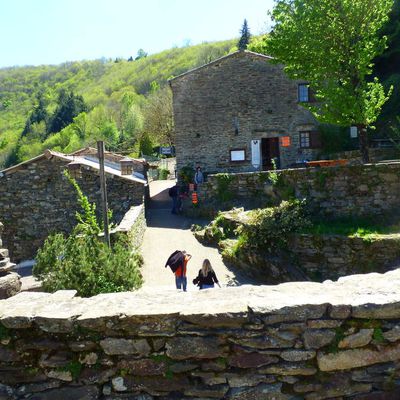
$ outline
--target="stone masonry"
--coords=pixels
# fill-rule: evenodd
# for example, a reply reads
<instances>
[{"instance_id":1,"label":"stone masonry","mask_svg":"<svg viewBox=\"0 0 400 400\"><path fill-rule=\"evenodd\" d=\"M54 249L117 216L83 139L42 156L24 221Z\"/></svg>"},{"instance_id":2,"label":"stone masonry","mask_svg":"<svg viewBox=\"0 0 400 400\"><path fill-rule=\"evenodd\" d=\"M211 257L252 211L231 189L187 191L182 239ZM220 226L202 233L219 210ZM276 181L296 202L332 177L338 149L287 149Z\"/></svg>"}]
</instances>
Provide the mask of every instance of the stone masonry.
<instances>
[{"instance_id":1,"label":"stone masonry","mask_svg":"<svg viewBox=\"0 0 400 400\"><path fill-rule=\"evenodd\" d=\"M261 206L270 203L272 199L281 194L293 194L298 198L307 200L313 212L329 216L339 217L349 215L376 215L399 211L400 203L400 163L389 163L319 168L293 169L278 171L279 183L273 188L268 172L229 174L229 183L226 192L233 203L237 204L246 203L249 199ZM199 188L199 198L200 204L219 200L219 175L210 175L206 183Z\"/></svg>"},{"instance_id":2,"label":"stone masonry","mask_svg":"<svg viewBox=\"0 0 400 400\"><path fill-rule=\"evenodd\" d=\"M295 162L298 157L299 131L311 131L316 129L316 122L310 113L298 103L298 83L287 78L281 65L272 64L270 57L254 53L239 51L172 79L170 85L172 89L176 140L177 171L187 165L193 167L200 165L205 172L248 171L254 170L251 163L251 141L258 139L291 136L291 144L287 147L280 145L280 166L285 167ZM245 162L230 162L230 150L245 149ZM302 154L303 158L314 159L319 150L305 149Z\"/></svg>"},{"instance_id":3,"label":"stone masonry","mask_svg":"<svg viewBox=\"0 0 400 400\"><path fill-rule=\"evenodd\" d=\"M75 291L60 291L53 294L24 292L0 302L0 398L4 400L32 399L39 400L89 400L93 399L170 400L176 399L305 400L339 399L356 400L399 399L400 392L400 270L385 273L345 277L336 282L327 281L323 283L295 282L274 286L245 286L205 290L186 294L174 291L105 294L83 299L74 297Z\"/></svg>"},{"instance_id":4,"label":"stone masonry","mask_svg":"<svg viewBox=\"0 0 400 400\"><path fill-rule=\"evenodd\" d=\"M62 174L68 163L55 157L49 159L42 157L35 161L22 165L14 172L0 177L0 184L2 191L0 198L0 218L4 224L3 240L14 261L33 258L47 236L54 232L69 232L76 223L75 214L79 207L75 190ZM107 174L108 202L113 213L114 220L117 224L131 206L142 204L145 191L144 185ZM98 171L82 168L82 177L76 179L83 192L91 202L95 202L99 211L101 210L100 201L101 197Z\"/></svg>"}]
</instances>

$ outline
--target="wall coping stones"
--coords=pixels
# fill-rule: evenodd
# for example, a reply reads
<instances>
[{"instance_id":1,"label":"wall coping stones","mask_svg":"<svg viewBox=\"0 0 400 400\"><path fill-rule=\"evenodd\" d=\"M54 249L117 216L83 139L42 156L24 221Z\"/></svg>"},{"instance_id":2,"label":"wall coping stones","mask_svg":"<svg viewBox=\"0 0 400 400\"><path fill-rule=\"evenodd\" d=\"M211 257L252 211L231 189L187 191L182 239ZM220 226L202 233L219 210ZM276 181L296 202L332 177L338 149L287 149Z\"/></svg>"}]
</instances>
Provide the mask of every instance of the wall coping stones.
<instances>
[{"instance_id":1,"label":"wall coping stones","mask_svg":"<svg viewBox=\"0 0 400 400\"><path fill-rule=\"evenodd\" d=\"M248 285L195 292L182 293L172 290L148 293L144 291L104 294L88 298L75 297L75 291L59 291L52 294L47 293L23 292L0 302L0 321L8 328L26 328L35 323L45 332L70 332L75 325L93 329L117 329L131 319L136 321L162 318L164 324L173 324L178 320L189 320L193 323L217 320L221 326L230 326L234 318L239 317L244 320L250 313L261 314L265 323L272 323L320 318L327 312L333 318L336 309L340 310L345 306L351 306L351 316L355 318L400 318L400 269L381 274L356 275L340 278L337 282L327 281L322 283L304 282L293 282L272 286L252 286Z\"/></svg>"}]
</instances>

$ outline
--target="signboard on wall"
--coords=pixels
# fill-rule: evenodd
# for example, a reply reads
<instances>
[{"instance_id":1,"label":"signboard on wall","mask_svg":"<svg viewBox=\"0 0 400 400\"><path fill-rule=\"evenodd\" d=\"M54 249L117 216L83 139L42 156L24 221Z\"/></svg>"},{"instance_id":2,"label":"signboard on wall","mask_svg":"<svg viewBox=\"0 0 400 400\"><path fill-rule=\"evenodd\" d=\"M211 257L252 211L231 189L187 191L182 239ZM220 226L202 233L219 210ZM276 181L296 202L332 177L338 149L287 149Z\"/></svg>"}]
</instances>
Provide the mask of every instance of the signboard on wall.
<instances>
[{"instance_id":1,"label":"signboard on wall","mask_svg":"<svg viewBox=\"0 0 400 400\"><path fill-rule=\"evenodd\" d=\"M258 169L260 167L261 163L261 140L257 139L251 141L251 153L252 157L251 158L251 162L254 168Z\"/></svg>"},{"instance_id":2,"label":"signboard on wall","mask_svg":"<svg viewBox=\"0 0 400 400\"><path fill-rule=\"evenodd\" d=\"M245 150L243 149L238 149L236 150L231 150L230 153L230 161L235 162L240 162L245 161Z\"/></svg>"}]
</instances>

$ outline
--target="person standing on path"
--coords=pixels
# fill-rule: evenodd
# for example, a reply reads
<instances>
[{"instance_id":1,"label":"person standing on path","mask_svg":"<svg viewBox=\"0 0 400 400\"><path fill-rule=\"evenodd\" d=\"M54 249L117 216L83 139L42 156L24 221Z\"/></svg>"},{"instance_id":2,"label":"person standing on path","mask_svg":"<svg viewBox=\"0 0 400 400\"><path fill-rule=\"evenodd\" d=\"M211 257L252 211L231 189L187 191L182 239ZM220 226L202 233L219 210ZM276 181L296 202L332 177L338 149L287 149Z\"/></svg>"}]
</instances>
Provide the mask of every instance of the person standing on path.
<instances>
[{"instance_id":1,"label":"person standing on path","mask_svg":"<svg viewBox=\"0 0 400 400\"><path fill-rule=\"evenodd\" d=\"M171 213L173 214L177 214L178 212L178 204L179 188L177 184L174 185L174 186L170 188L168 193L169 195L172 199L172 208Z\"/></svg>"},{"instance_id":2,"label":"person standing on path","mask_svg":"<svg viewBox=\"0 0 400 400\"><path fill-rule=\"evenodd\" d=\"M176 287L179 291L181 289L185 292L186 292L187 286L187 275L186 277L187 265L188 261L190 260L192 256L191 255L186 253L186 251L182 251L183 255L184 255L183 262L177 269L175 272L175 277Z\"/></svg>"},{"instance_id":3,"label":"person standing on path","mask_svg":"<svg viewBox=\"0 0 400 400\"><path fill-rule=\"evenodd\" d=\"M214 271L209 260L205 259L203 262L202 268L199 271L198 275L193 281L194 284L199 286L200 290L204 289L213 288L214 288L214 283L215 283L220 287L221 287Z\"/></svg>"}]
</instances>

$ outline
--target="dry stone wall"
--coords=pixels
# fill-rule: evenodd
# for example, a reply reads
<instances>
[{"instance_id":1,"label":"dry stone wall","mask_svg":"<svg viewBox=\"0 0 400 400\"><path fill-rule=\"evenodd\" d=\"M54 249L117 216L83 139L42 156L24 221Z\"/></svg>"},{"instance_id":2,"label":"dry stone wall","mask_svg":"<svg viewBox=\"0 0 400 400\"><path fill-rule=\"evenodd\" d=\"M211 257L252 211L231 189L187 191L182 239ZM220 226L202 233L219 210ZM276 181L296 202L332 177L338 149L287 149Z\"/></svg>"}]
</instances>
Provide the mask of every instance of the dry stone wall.
<instances>
[{"instance_id":1,"label":"dry stone wall","mask_svg":"<svg viewBox=\"0 0 400 400\"><path fill-rule=\"evenodd\" d=\"M400 163L375 164L318 168L292 169L277 171L280 181L275 187L270 183L269 172L229 174L228 183L222 197L220 179L218 175L210 175L207 182L199 188L199 199L203 202L218 201L223 197L240 204L250 201L261 206L282 194L292 193L298 198L306 198L314 212L330 216L383 214L399 208L400 204Z\"/></svg>"},{"instance_id":2,"label":"dry stone wall","mask_svg":"<svg viewBox=\"0 0 400 400\"><path fill-rule=\"evenodd\" d=\"M400 395L400 270L387 273L345 277L336 282L314 283L288 283L277 286L244 286L184 293L175 291L105 294L86 299L76 298L73 291L61 291L53 294L24 292L0 302L0 398L5 400L18 399L44 400L113 399L149 400L186 399L294 400L341 399L368 400L397 399Z\"/></svg>"},{"instance_id":3,"label":"dry stone wall","mask_svg":"<svg viewBox=\"0 0 400 400\"><path fill-rule=\"evenodd\" d=\"M67 163L55 158L50 159L43 158L22 166L15 172L0 177L0 184L2 191L0 198L0 218L4 224L3 240L10 253L13 260L17 261L33 258L47 236L53 232L69 232L76 223L75 213L78 209L77 198L75 190L63 175ZM108 199L109 206L117 223L121 220L126 211L133 205L142 204L145 191L144 185L107 175ZM101 197L98 173L89 169L83 169L81 177L77 181L84 194L88 196L90 201L97 203L97 209L101 210L100 201Z\"/></svg>"}]
</instances>

